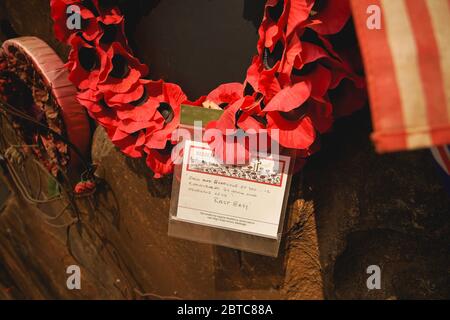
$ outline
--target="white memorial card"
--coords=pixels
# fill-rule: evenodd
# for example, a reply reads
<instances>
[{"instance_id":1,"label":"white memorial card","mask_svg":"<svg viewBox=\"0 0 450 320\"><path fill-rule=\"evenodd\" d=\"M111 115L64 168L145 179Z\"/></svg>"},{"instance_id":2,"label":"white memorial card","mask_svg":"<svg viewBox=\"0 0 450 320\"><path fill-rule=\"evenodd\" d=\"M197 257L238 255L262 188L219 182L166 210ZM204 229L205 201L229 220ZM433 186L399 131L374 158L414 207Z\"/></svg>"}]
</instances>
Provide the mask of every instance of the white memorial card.
<instances>
[{"instance_id":1,"label":"white memorial card","mask_svg":"<svg viewBox=\"0 0 450 320\"><path fill-rule=\"evenodd\" d=\"M281 214L283 207L290 163L290 158L281 155L274 158L260 155L245 166L234 166L220 164L214 157L211 150L207 144L193 141L187 141L185 145L176 220L256 235L277 240Z\"/></svg>"}]
</instances>

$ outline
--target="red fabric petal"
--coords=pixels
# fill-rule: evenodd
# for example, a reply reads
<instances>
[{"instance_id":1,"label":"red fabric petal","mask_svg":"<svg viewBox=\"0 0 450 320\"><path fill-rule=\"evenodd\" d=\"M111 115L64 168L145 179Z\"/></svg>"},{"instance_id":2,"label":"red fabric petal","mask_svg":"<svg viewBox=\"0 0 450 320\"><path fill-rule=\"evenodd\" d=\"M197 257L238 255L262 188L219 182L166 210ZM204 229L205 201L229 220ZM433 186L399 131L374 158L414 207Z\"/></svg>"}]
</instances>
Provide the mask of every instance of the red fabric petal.
<instances>
[{"instance_id":1,"label":"red fabric petal","mask_svg":"<svg viewBox=\"0 0 450 320\"><path fill-rule=\"evenodd\" d=\"M126 135L122 140L114 141L114 143L123 153L132 158L140 158L143 156L144 148L142 145L138 145L137 143L140 136L140 134L139 133L138 137L130 135Z\"/></svg>"},{"instance_id":2,"label":"red fabric petal","mask_svg":"<svg viewBox=\"0 0 450 320\"><path fill-rule=\"evenodd\" d=\"M267 105L264 109L264 112L277 111L288 112L302 105L310 96L311 92L311 88L310 83L306 82L301 82L289 87L285 88L278 93Z\"/></svg>"},{"instance_id":3,"label":"red fabric petal","mask_svg":"<svg viewBox=\"0 0 450 320\"><path fill-rule=\"evenodd\" d=\"M308 103L308 114L312 121L315 129L320 133L324 133L330 130L332 126L333 122L333 107L331 103L326 99L311 99Z\"/></svg>"},{"instance_id":4,"label":"red fabric petal","mask_svg":"<svg viewBox=\"0 0 450 320\"><path fill-rule=\"evenodd\" d=\"M310 83L311 91L311 96L313 97L320 98L325 96L330 87L332 78L332 74L330 70L320 64L316 64L310 73L308 73L303 76L297 76L293 75L292 77L294 84L302 81L306 81Z\"/></svg>"},{"instance_id":5,"label":"red fabric petal","mask_svg":"<svg viewBox=\"0 0 450 320\"><path fill-rule=\"evenodd\" d=\"M212 91L210 93L206 98L206 101L210 101L215 103L218 105L225 103L230 104L240 99L243 95L244 87L242 83L227 83L221 85Z\"/></svg>"},{"instance_id":6,"label":"red fabric petal","mask_svg":"<svg viewBox=\"0 0 450 320\"><path fill-rule=\"evenodd\" d=\"M360 109L367 103L367 93L365 88L360 89L355 87L355 84L349 80L345 79L340 84L336 89L330 92L330 96L333 102L334 112L335 116L337 117L347 116Z\"/></svg>"},{"instance_id":7,"label":"red fabric petal","mask_svg":"<svg viewBox=\"0 0 450 320\"><path fill-rule=\"evenodd\" d=\"M158 112L156 112L154 119L157 123L165 123L163 128L156 130L146 142L146 146L150 149L164 149L168 141L171 140L171 136L174 130L179 127L181 112L181 103L185 102L187 99L181 88L177 85L169 83L164 83L162 80L157 82L150 82L148 86L150 95L161 103L168 103L172 109L173 117L169 123L166 123L164 117Z\"/></svg>"},{"instance_id":8,"label":"red fabric petal","mask_svg":"<svg viewBox=\"0 0 450 320\"><path fill-rule=\"evenodd\" d=\"M116 78L111 76L111 71L113 70L113 66L112 62L108 71L100 80L98 86L100 90L105 91L110 91L118 93L124 93L130 90L139 80L147 75L148 71L148 67L145 65L140 63L138 59L134 58L123 46L121 43L116 42L111 45L111 48L107 51L107 55L111 62L116 54L126 59L127 63L128 63L129 73L125 78Z\"/></svg>"},{"instance_id":9,"label":"red fabric petal","mask_svg":"<svg viewBox=\"0 0 450 320\"><path fill-rule=\"evenodd\" d=\"M117 108L117 117L122 120L126 120L140 122L145 122L151 121L154 117L160 102L155 101L154 99L150 99L144 104L140 106L135 106L127 104L128 105L122 105Z\"/></svg>"},{"instance_id":10,"label":"red fabric petal","mask_svg":"<svg viewBox=\"0 0 450 320\"><path fill-rule=\"evenodd\" d=\"M149 148L145 148L145 152L147 153L147 160L146 160L148 167L155 173L154 178L160 178L165 175L167 175L173 172L174 165L171 157L171 153L166 150L153 149Z\"/></svg>"},{"instance_id":11,"label":"red fabric petal","mask_svg":"<svg viewBox=\"0 0 450 320\"><path fill-rule=\"evenodd\" d=\"M138 100L143 97L145 90L146 85L150 82L147 80L140 80L133 85L130 90L124 93L119 93L112 91L105 91L104 94L106 103L111 106L116 106L124 104L129 104Z\"/></svg>"},{"instance_id":12,"label":"red fabric petal","mask_svg":"<svg viewBox=\"0 0 450 320\"><path fill-rule=\"evenodd\" d=\"M66 64L70 71L69 76L69 80L75 84L80 90L93 89L95 90L100 80L103 76L111 67L111 61L104 51L85 42L82 38L76 36L71 39L72 50L69 55L69 62ZM92 50L98 59L100 65L93 70L88 70L84 69L80 61L80 50L83 48Z\"/></svg>"},{"instance_id":13,"label":"red fabric petal","mask_svg":"<svg viewBox=\"0 0 450 320\"><path fill-rule=\"evenodd\" d=\"M309 17L310 13L315 1L313 0L291 0L287 22L286 35L289 36L295 31L297 27L304 23ZM335 1L338 2L342 0Z\"/></svg>"},{"instance_id":14,"label":"red fabric petal","mask_svg":"<svg viewBox=\"0 0 450 320\"><path fill-rule=\"evenodd\" d=\"M51 10L51 16L54 22L53 28L54 28L55 37L62 42L68 42L72 35L80 32L85 39L90 41L95 39L98 35L100 33L100 29L98 24L97 19L93 13L82 5L79 0L50 0ZM80 14L82 21L82 30L69 30L67 26L67 18L68 20L67 8L72 5L77 5L80 9Z\"/></svg>"}]
</instances>

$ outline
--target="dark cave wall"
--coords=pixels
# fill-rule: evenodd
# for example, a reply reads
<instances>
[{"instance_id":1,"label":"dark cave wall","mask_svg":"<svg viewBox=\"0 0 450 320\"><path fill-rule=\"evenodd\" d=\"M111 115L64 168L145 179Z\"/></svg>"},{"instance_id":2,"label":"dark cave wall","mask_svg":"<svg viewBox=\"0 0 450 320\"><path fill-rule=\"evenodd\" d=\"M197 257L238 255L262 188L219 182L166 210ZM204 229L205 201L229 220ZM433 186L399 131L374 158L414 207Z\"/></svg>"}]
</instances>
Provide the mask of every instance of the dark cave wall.
<instances>
[{"instance_id":1,"label":"dark cave wall","mask_svg":"<svg viewBox=\"0 0 450 320\"><path fill-rule=\"evenodd\" d=\"M190 98L195 101L199 96L205 95L222 83L231 82L243 82L246 76L247 69L256 53L256 46L258 39L257 29L262 18L264 1L255 0L231 0L225 1L191 0L180 1L174 0L142 1L143 5L134 22L130 22L129 33L133 35L132 44L141 59L151 67L153 79L162 79L180 84ZM134 12L127 12L128 16L132 17ZM147 16L142 17L142 12L148 12ZM132 11L131 7L126 11Z\"/></svg>"}]
</instances>

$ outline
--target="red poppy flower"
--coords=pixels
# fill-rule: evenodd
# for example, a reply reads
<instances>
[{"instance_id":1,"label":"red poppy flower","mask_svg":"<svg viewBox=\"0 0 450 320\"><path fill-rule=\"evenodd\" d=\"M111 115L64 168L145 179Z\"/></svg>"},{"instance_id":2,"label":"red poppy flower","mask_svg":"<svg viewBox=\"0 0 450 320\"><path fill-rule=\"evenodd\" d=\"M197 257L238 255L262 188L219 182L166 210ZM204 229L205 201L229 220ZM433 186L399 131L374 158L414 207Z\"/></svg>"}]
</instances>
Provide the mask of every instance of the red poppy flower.
<instances>
[{"instance_id":1,"label":"red poppy flower","mask_svg":"<svg viewBox=\"0 0 450 320\"><path fill-rule=\"evenodd\" d=\"M341 59L335 51L333 56L330 56L327 50L315 44L308 42L302 42L301 65L295 67L301 71L306 65L318 62L329 69L332 73L332 77L330 85L330 89L336 88L343 79L347 78L355 82L357 87L364 87L364 79L356 74L349 63ZM332 45L328 43L327 45Z\"/></svg>"},{"instance_id":2,"label":"red poppy flower","mask_svg":"<svg viewBox=\"0 0 450 320\"><path fill-rule=\"evenodd\" d=\"M258 139L258 133L265 128L265 124L259 115L261 111L260 105L260 101L255 101L254 96L246 96L236 101L226 108L219 120L209 123L206 128L208 133L208 129L216 129L220 136L212 136L206 141L210 146L213 151L215 156L225 163L230 164L242 164L248 162L251 156L256 150L250 150L250 139Z\"/></svg>"},{"instance_id":3,"label":"red poppy flower","mask_svg":"<svg viewBox=\"0 0 450 320\"><path fill-rule=\"evenodd\" d=\"M263 54L253 60L253 62L248 71L248 76L247 81L254 83L258 82L257 86L260 87L259 91L267 96L268 99L278 92L280 88L290 85L290 75L295 65L296 61L300 59L299 56L302 49L301 42L297 34L293 34L290 38L286 39L284 37L278 41L273 49L264 48Z\"/></svg>"},{"instance_id":4,"label":"red poppy flower","mask_svg":"<svg viewBox=\"0 0 450 320\"><path fill-rule=\"evenodd\" d=\"M264 112L278 111L285 112L289 112L301 106L305 102L307 101L311 94L311 87L310 83L306 82L299 82L290 87L287 87L281 90L277 95L273 97L264 109Z\"/></svg>"},{"instance_id":5,"label":"red poppy flower","mask_svg":"<svg viewBox=\"0 0 450 320\"><path fill-rule=\"evenodd\" d=\"M227 83L221 85L209 93L209 95L204 99L215 104L219 107L223 109L243 97L244 91L244 85L241 83Z\"/></svg>"},{"instance_id":6,"label":"red poppy flower","mask_svg":"<svg viewBox=\"0 0 450 320\"><path fill-rule=\"evenodd\" d=\"M146 143L151 136L155 133L163 129L164 123L159 119L153 119L137 121L132 119L127 119L123 120L118 120L117 127L122 131L128 134L133 134L141 130L145 130L146 138Z\"/></svg>"},{"instance_id":7,"label":"red poppy flower","mask_svg":"<svg viewBox=\"0 0 450 320\"><path fill-rule=\"evenodd\" d=\"M171 138L172 133L180 125L181 104L187 100L186 96L178 85L163 82L161 79L160 81L151 81L147 87L150 98L153 101L158 101L158 106L153 120L157 123L163 123L163 127L159 130L155 131L149 138L146 143L146 146L150 149L164 149L167 143Z\"/></svg>"},{"instance_id":8,"label":"red poppy flower","mask_svg":"<svg viewBox=\"0 0 450 320\"><path fill-rule=\"evenodd\" d=\"M324 133L328 132L331 128L334 120L333 115L333 106L330 102L328 96L323 98L312 98L308 101L306 106L308 109L308 115L311 119L314 127L319 133Z\"/></svg>"},{"instance_id":9,"label":"red poppy flower","mask_svg":"<svg viewBox=\"0 0 450 320\"><path fill-rule=\"evenodd\" d=\"M192 101L188 100L184 101L185 104L193 106L197 106L217 110L226 108L230 104L234 102L243 97L245 89L243 83L226 83L219 86L208 94L207 96L202 96L196 100Z\"/></svg>"},{"instance_id":10,"label":"red poppy flower","mask_svg":"<svg viewBox=\"0 0 450 320\"><path fill-rule=\"evenodd\" d=\"M335 53L343 60L348 62L351 67L356 73L361 75L364 74L364 69L359 45L355 27L354 23L350 19L345 25L343 29L336 34L328 35L319 35L320 39L325 39L332 47Z\"/></svg>"},{"instance_id":11,"label":"red poppy flower","mask_svg":"<svg viewBox=\"0 0 450 320\"><path fill-rule=\"evenodd\" d=\"M111 63L107 72L103 73L98 85L99 89L105 92L109 91L119 93L124 93L128 91L141 80L140 79L146 76L148 72L148 68L145 64L141 64L137 58L133 57L119 42L114 42L108 50L106 54Z\"/></svg>"},{"instance_id":12,"label":"red poppy flower","mask_svg":"<svg viewBox=\"0 0 450 320\"><path fill-rule=\"evenodd\" d=\"M265 47L272 51L277 42L284 36L289 37L293 31L307 22L314 0L268 0L265 6L265 8L263 20L258 32L259 34L258 51L261 56Z\"/></svg>"},{"instance_id":13,"label":"red poppy flower","mask_svg":"<svg viewBox=\"0 0 450 320\"><path fill-rule=\"evenodd\" d=\"M257 46L258 52L261 56L263 54L264 48L268 48L271 50L274 48L275 44L283 35L283 27L282 27L285 23L286 19L285 4L283 0L271 0L266 4L263 20L258 30L259 38Z\"/></svg>"},{"instance_id":14,"label":"red poppy flower","mask_svg":"<svg viewBox=\"0 0 450 320\"><path fill-rule=\"evenodd\" d=\"M309 26L314 30L320 34L324 35L328 35L335 34L342 30L342 29L350 18L351 16L351 10L349 0L316 0L313 7L311 11L311 18L315 20L320 21L320 23Z\"/></svg>"},{"instance_id":15,"label":"red poppy flower","mask_svg":"<svg viewBox=\"0 0 450 320\"><path fill-rule=\"evenodd\" d=\"M187 105L194 106L202 107L205 102L206 102L206 97L208 97L204 95L195 100L191 100L187 99L186 101L182 102Z\"/></svg>"},{"instance_id":16,"label":"red poppy flower","mask_svg":"<svg viewBox=\"0 0 450 320\"><path fill-rule=\"evenodd\" d=\"M309 157L320 150L320 141L316 140L309 148L305 149L297 149L291 150L291 154L294 159L294 164L293 173L296 173L300 171L304 167L307 162L307 158Z\"/></svg>"},{"instance_id":17,"label":"red poppy flower","mask_svg":"<svg viewBox=\"0 0 450 320\"><path fill-rule=\"evenodd\" d=\"M305 82L309 83L311 90L311 96L316 98L320 98L325 96L330 88L332 77L332 73L329 69L322 65L318 63L313 63L300 70L300 74L297 73L292 75L292 82L294 83Z\"/></svg>"},{"instance_id":18,"label":"red poppy flower","mask_svg":"<svg viewBox=\"0 0 450 320\"><path fill-rule=\"evenodd\" d=\"M286 86L291 84L290 79L291 74L296 64L300 58L300 54L302 50L302 44L298 35L295 32L288 41L287 47L282 60L281 59L281 64L279 68L279 74L278 79L282 87Z\"/></svg>"},{"instance_id":19,"label":"red poppy flower","mask_svg":"<svg viewBox=\"0 0 450 320\"><path fill-rule=\"evenodd\" d=\"M244 131L239 129L235 129L233 130L229 130L227 135L222 135L218 137L213 137L208 141L207 141L215 157L222 163L229 165L242 165L248 163L252 157L252 153L250 149L250 138L248 134L244 136ZM208 125L208 128L212 127L216 124L213 122ZM253 132L254 139L257 139L257 134Z\"/></svg>"},{"instance_id":20,"label":"red poppy flower","mask_svg":"<svg viewBox=\"0 0 450 320\"><path fill-rule=\"evenodd\" d=\"M108 131L108 136L109 134L111 140L114 144L116 146L121 150L121 152L132 158L141 158L144 154L144 146L146 138L146 135L144 131L138 131L133 134L124 133L118 128L116 128L115 131Z\"/></svg>"},{"instance_id":21,"label":"red poppy flower","mask_svg":"<svg viewBox=\"0 0 450 320\"><path fill-rule=\"evenodd\" d=\"M121 44L126 50L131 52L131 49L129 47L128 40L125 34L125 20L123 16L114 16L114 19L99 19L99 34L95 40L95 44L100 47L104 50L107 51L112 44L117 42Z\"/></svg>"},{"instance_id":22,"label":"red poppy flower","mask_svg":"<svg viewBox=\"0 0 450 320\"><path fill-rule=\"evenodd\" d=\"M154 178L161 178L161 177L172 173L174 168L174 164L171 156L172 146L171 144L167 144L167 146L163 149L153 149L145 147L145 152L147 153L147 157L146 161L147 165L154 173Z\"/></svg>"},{"instance_id":23,"label":"red poppy flower","mask_svg":"<svg viewBox=\"0 0 450 320\"><path fill-rule=\"evenodd\" d=\"M118 7L116 1L106 0L85 0L84 3L90 3L88 6L92 8L95 7L96 13L104 24L118 24L123 20L123 16Z\"/></svg>"},{"instance_id":24,"label":"red poppy flower","mask_svg":"<svg viewBox=\"0 0 450 320\"><path fill-rule=\"evenodd\" d=\"M100 101L102 100L102 93L96 90L89 89L82 92L79 92L77 96L78 101L89 111L95 114L103 111L104 107L100 105Z\"/></svg>"},{"instance_id":25,"label":"red poppy flower","mask_svg":"<svg viewBox=\"0 0 450 320\"><path fill-rule=\"evenodd\" d=\"M287 40L285 37L281 37L275 44L274 48L265 47L262 55L264 69L269 70L275 69L278 72L288 49L286 46Z\"/></svg>"},{"instance_id":26,"label":"red poppy flower","mask_svg":"<svg viewBox=\"0 0 450 320\"><path fill-rule=\"evenodd\" d=\"M69 80L77 86L80 90L91 89L96 89L101 78L104 78L106 73L112 68L112 63L108 56L104 51L85 42L81 37L75 36L71 40L72 49L69 55L69 61L66 66L67 66L70 72L69 76Z\"/></svg>"},{"instance_id":27,"label":"red poppy flower","mask_svg":"<svg viewBox=\"0 0 450 320\"><path fill-rule=\"evenodd\" d=\"M282 38L277 42L273 49L264 48L262 55L255 57L247 72L247 76L246 81L251 84L256 91L264 95L266 101L269 100L279 92L283 88L291 85L291 73L295 66L300 64L301 61L300 56L302 49L302 44L298 35L294 33L288 39Z\"/></svg>"},{"instance_id":28,"label":"red poppy flower","mask_svg":"<svg viewBox=\"0 0 450 320\"><path fill-rule=\"evenodd\" d=\"M113 140L120 140L124 138L124 135L132 135L139 131L144 130L146 137L155 131L163 128L165 122L160 119L154 117L160 103L154 99L149 99L142 102L142 104L124 103L119 103L115 105L110 105L102 92L92 90L88 90L78 95L79 100L87 109L90 115L96 119L101 124L106 127L114 127L118 129L110 133L115 137Z\"/></svg>"},{"instance_id":29,"label":"red poppy flower","mask_svg":"<svg viewBox=\"0 0 450 320\"><path fill-rule=\"evenodd\" d=\"M105 128L113 128L117 127L117 123L118 121L117 117L116 110L107 106L104 102L103 93L92 89L89 89L85 91L78 93L77 98L81 105L83 105L87 110L90 116L94 119Z\"/></svg>"},{"instance_id":30,"label":"red poppy flower","mask_svg":"<svg viewBox=\"0 0 450 320\"><path fill-rule=\"evenodd\" d=\"M123 93L105 92L104 96L105 98L105 103L116 110L118 119L122 120L124 122L129 122L133 121L140 122L147 122L153 119L159 106L159 101L149 96L149 91L152 90L148 88L150 81L146 80L140 80L127 92ZM161 126L165 122L161 120L160 122Z\"/></svg>"},{"instance_id":31,"label":"red poppy flower","mask_svg":"<svg viewBox=\"0 0 450 320\"><path fill-rule=\"evenodd\" d=\"M78 183L77 184L74 189L74 192L77 194L81 194L88 193L94 191L96 187L96 183L94 181L90 180L86 181L82 181Z\"/></svg>"},{"instance_id":32,"label":"red poppy flower","mask_svg":"<svg viewBox=\"0 0 450 320\"><path fill-rule=\"evenodd\" d=\"M336 89L330 91L329 94L330 98L333 103L334 112L334 116L337 118L350 115L354 112L362 108L366 104L367 100L367 92L365 87L360 88L356 87L354 82L347 79L344 79L339 85Z\"/></svg>"},{"instance_id":33,"label":"red poppy flower","mask_svg":"<svg viewBox=\"0 0 450 320\"><path fill-rule=\"evenodd\" d=\"M331 127L333 122L332 105L327 98L310 98L300 106L287 112L282 112L272 111L267 113L267 119L269 132L273 139L277 139L274 133L273 129L278 129L278 140L281 145L288 148L299 149L307 149L314 143L316 136L316 131L323 133L327 132Z\"/></svg>"},{"instance_id":34,"label":"red poppy flower","mask_svg":"<svg viewBox=\"0 0 450 320\"><path fill-rule=\"evenodd\" d=\"M277 140L282 146L297 149L307 149L314 141L316 136L315 131L324 132L330 128L332 123L332 105L325 99L321 98L311 98L311 87L310 82L306 81L297 83L290 87L281 90L267 105L263 110L267 115L267 127L273 138ZM274 129L278 129L278 139L274 134Z\"/></svg>"},{"instance_id":35,"label":"red poppy flower","mask_svg":"<svg viewBox=\"0 0 450 320\"><path fill-rule=\"evenodd\" d=\"M295 111L300 114L291 116L292 112L289 114L278 112L279 111L268 112L267 115L268 128L272 138L279 142L279 144L287 148L300 149L306 149L312 145L316 137L316 133L311 118L303 115L304 111L300 108ZM272 130L277 130L278 135Z\"/></svg>"},{"instance_id":36,"label":"red poppy flower","mask_svg":"<svg viewBox=\"0 0 450 320\"><path fill-rule=\"evenodd\" d=\"M290 5L288 17L287 21L286 34L288 36L300 27L304 26L309 21L307 21L310 15L313 5L319 0L291 0Z\"/></svg>"},{"instance_id":37,"label":"red poppy flower","mask_svg":"<svg viewBox=\"0 0 450 320\"><path fill-rule=\"evenodd\" d=\"M137 122L133 121L125 122L118 118L116 109L108 106L104 101L103 93L92 90L88 90L78 95L78 99L83 106L87 109L90 116L96 120L99 124L103 126L112 142L124 153L131 157L136 158L142 157L144 149L144 144L148 135L147 130L152 127L153 122Z\"/></svg>"},{"instance_id":38,"label":"red poppy flower","mask_svg":"<svg viewBox=\"0 0 450 320\"><path fill-rule=\"evenodd\" d=\"M281 85L276 76L277 74L277 69L265 70L264 67L262 58L259 56L255 56L252 63L247 72L246 82L247 82L253 87L255 91L261 93L268 101L281 90Z\"/></svg>"},{"instance_id":39,"label":"red poppy flower","mask_svg":"<svg viewBox=\"0 0 450 320\"><path fill-rule=\"evenodd\" d=\"M255 100L255 96L246 96L236 101L226 108L224 112L217 122L215 123L214 127L219 130L224 134L227 134L227 130L232 130L241 129L246 131L253 130L257 131L264 128L264 124L260 121L258 117L261 112L260 100Z\"/></svg>"}]
</instances>

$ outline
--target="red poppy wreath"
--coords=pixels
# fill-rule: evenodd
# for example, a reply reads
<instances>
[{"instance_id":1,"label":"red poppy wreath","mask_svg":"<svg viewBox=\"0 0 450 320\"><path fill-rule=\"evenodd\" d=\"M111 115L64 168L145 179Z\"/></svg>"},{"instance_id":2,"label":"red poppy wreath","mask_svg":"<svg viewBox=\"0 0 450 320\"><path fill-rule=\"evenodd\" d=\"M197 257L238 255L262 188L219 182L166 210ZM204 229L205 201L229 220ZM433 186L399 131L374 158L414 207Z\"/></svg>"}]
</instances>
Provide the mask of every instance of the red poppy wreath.
<instances>
[{"instance_id":1,"label":"red poppy wreath","mask_svg":"<svg viewBox=\"0 0 450 320\"><path fill-rule=\"evenodd\" d=\"M121 13L117 1L87 0L51 0L51 10L56 37L72 47L67 66L70 72L70 79L79 89L78 99L96 121L103 126L114 144L127 155L134 158L147 157L147 164L154 172L156 177L171 173L173 169L170 152L175 142L171 140L171 133L179 126L181 103L199 106L215 106L224 109L223 115L217 122L208 124L220 129L265 130L279 129L278 141L282 147L295 149L298 157L303 160L318 149L318 135L328 131L337 117L351 113L364 105L366 97L364 80L356 40L352 42L343 41L351 31L349 0L266 0L263 19L258 31L257 55L253 58L244 83L229 83L221 85L210 93L194 101L189 100L178 85L161 81L146 80L149 70L134 57L124 34L124 17ZM80 7L81 30L68 30L67 25L67 8L72 5Z\"/></svg>"}]
</instances>

